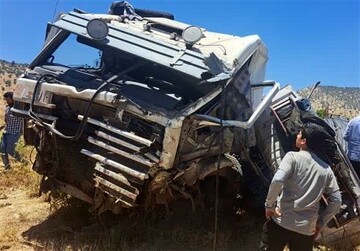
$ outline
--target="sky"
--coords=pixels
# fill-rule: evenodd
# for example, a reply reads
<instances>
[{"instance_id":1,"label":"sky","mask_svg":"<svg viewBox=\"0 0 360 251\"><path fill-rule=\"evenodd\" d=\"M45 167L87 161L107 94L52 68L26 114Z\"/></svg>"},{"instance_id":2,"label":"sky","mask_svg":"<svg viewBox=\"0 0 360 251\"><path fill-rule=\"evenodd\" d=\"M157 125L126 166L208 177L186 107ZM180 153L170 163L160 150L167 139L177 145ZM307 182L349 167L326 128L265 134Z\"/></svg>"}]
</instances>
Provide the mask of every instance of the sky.
<instances>
[{"instance_id":1,"label":"sky","mask_svg":"<svg viewBox=\"0 0 360 251\"><path fill-rule=\"evenodd\" d=\"M269 59L267 66L266 79L275 80L283 86L289 83L297 90L320 81L322 85L329 85L345 87L360 87L360 0L354 0L219 0L134 0L129 2L136 8L148 9L165 11L174 14L176 20L205 28L210 31L225 33L240 36L258 34L266 45L269 52ZM44 41L46 24L52 21L56 13L70 11L75 8L94 13L106 13L112 1L108 0L0 0L0 59L22 63L30 63L41 49Z\"/></svg>"}]
</instances>

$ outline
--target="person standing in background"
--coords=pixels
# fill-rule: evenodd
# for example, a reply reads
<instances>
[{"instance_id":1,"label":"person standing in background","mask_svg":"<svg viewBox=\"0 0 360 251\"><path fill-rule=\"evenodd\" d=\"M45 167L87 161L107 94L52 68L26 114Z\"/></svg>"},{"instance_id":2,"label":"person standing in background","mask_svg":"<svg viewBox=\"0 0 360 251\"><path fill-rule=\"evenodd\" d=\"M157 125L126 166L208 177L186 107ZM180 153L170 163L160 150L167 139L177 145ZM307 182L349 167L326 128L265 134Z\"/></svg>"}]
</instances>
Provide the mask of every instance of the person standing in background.
<instances>
[{"instance_id":1,"label":"person standing in background","mask_svg":"<svg viewBox=\"0 0 360 251\"><path fill-rule=\"evenodd\" d=\"M355 171L358 177L360 178L360 116L358 116L352 119L351 119L347 125L343 138L344 138L344 140L348 142L348 150L347 155L350 160Z\"/></svg>"},{"instance_id":2,"label":"person standing in background","mask_svg":"<svg viewBox=\"0 0 360 251\"><path fill-rule=\"evenodd\" d=\"M22 159L20 155L16 150L16 145L22 133L23 125L23 119L12 115L10 110L14 104L13 97L13 92L6 92L3 96L6 103L4 125L0 126L0 130L4 129L1 141L1 148L0 146L1 155L5 170L10 170L10 164L8 155L10 155L16 159L17 161L21 161Z\"/></svg>"}]
</instances>

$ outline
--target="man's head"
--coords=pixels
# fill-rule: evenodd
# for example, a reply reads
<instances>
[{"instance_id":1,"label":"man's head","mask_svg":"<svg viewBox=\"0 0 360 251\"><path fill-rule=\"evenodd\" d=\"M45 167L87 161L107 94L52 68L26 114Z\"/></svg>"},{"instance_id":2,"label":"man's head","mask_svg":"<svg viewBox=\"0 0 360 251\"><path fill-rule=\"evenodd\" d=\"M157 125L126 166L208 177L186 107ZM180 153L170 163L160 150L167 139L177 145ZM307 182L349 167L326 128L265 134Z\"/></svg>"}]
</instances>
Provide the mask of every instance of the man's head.
<instances>
[{"instance_id":1,"label":"man's head","mask_svg":"<svg viewBox=\"0 0 360 251\"><path fill-rule=\"evenodd\" d=\"M13 104L13 92L6 92L3 96L4 99L7 104L7 105L12 106Z\"/></svg>"},{"instance_id":2,"label":"man's head","mask_svg":"<svg viewBox=\"0 0 360 251\"><path fill-rule=\"evenodd\" d=\"M316 124L312 123L306 123L308 124L304 124L297 135L296 142L296 147L302 150L306 150L315 151L317 147L316 148L317 144L321 145L324 139L323 134L321 127Z\"/></svg>"}]
</instances>

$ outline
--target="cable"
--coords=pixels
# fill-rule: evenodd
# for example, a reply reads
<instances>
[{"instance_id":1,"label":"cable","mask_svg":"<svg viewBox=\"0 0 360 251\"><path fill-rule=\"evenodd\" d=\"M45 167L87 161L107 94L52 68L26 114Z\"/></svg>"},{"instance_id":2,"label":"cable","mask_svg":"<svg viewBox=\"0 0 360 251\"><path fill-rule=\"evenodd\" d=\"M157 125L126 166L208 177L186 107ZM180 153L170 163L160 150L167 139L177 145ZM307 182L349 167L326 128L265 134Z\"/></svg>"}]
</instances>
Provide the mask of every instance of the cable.
<instances>
[{"instance_id":1,"label":"cable","mask_svg":"<svg viewBox=\"0 0 360 251\"><path fill-rule=\"evenodd\" d=\"M217 251L218 231L218 214L219 194L219 173L220 165L222 154L224 141L223 128L223 119L225 111L225 93L224 89L225 83L222 84L221 100L220 119L220 147L218 156L216 172L215 193L215 201L214 232L213 251Z\"/></svg>"},{"instance_id":2,"label":"cable","mask_svg":"<svg viewBox=\"0 0 360 251\"><path fill-rule=\"evenodd\" d=\"M81 137L84 130L91 107L94 100L99 93L107 86L113 81L118 78L118 75L115 75L104 81L104 83L96 90L94 94L91 98L83 116L84 116L82 121L81 122L75 135L71 136L65 135L59 131L54 128L51 124L46 123L39 118L33 111L34 101L35 103L36 94L38 89L41 84L41 81L45 78L50 77L55 79L55 77L51 75L47 74L42 76L37 80L37 81L35 85L33 94L30 105L30 108L28 112L28 115L42 126L53 133L61 137L62 138L73 140L77 140Z\"/></svg>"},{"instance_id":3,"label":"cable","mask_svg":"<svg viewBox=\"0 0 360 251\"><path fill-rule=\"evenodd\" d=\"M63 138L73 140L77 140L81 137L87 122L87 118L89 114L92 104L98 94L110 84L115 80L133 70L145 64L145 63L141 61L137 63L115 75L112 76L106 80L104 80L104 83L96 90L94 94L91 98L83 116L82 120L75 135L73 136L68 136L63 134L59 131L55 129L53 125L46 123L39 118L33 111L33 107L35 100L37 90L41 84L41 81L45 78L51 78L56 79L55 76L48 74L41 76L37 81L35 85L33 95L31 100L30 107L28 114L29 116L42 126L51 132Z\"/></svg>"}]
</instances>

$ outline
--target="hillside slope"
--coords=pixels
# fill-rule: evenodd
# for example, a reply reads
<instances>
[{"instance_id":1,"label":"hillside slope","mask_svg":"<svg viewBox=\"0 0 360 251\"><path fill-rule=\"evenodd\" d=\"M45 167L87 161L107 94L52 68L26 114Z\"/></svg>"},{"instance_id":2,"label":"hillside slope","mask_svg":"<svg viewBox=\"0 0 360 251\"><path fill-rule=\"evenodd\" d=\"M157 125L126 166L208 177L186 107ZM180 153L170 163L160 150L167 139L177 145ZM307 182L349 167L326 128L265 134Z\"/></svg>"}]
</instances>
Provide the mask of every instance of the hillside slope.
<instances>
[{"instance_id":1,"label":"hillside slope","mask_svg":"<svg viewBox=\"0 0 360 251\"><path fill-rule=\"evenodd\" d=\"M311 98L312 106L315 110L324 109L329 116L343 116L347 118L351 118L360 115L360 88L354 87L345 87L323 86L319 86L314 92ZM310 86L299 91L300 95L306 98L310 92L311 88Z\"/></svg>"},{"instance_id":2,"label":"hillside slope","mask_svg":"<svg viewBox=\"0 0 360 251\"><path fill-rule=\"evenodd\" d=\"M26 64L20 64L13 62L15 61L9 62L0 59L0 90L1 94L7 91L13 91L15 88L16 82L18 77L24 72L28 65Z\"/></svg>"}]
</instances>

